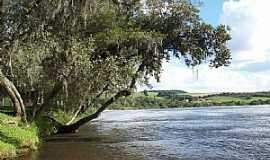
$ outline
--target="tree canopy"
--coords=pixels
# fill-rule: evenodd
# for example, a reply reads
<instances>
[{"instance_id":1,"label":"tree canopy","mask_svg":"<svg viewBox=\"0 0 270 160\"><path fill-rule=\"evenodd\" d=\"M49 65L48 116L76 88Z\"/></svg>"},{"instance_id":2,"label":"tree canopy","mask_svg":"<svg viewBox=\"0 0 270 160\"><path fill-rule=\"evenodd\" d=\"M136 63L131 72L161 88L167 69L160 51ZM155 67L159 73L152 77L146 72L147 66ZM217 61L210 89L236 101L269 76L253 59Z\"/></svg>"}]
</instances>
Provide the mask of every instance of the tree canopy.
<instances>
[{"instance_id":1,"label":"tree canopy","mask_svg":"<svg viewBox=\"0 0 270 160\"><path fill-rule=\"evenodd\" d=\"M149 84L148 79L153 76L159 81L163 62L175 58L189 66L195 66L206 62L211 67L227 66L230 62L230 53L226 43L231 39L226 26L222 25L214 27L201 20L198 8L188 0L147 0L143 1L137 0L84 0L79 1L71 0L1 0L0 51L0 89L12 98L12 92L8 94L8 84L13 84L19 94L12 99L15 104L16 98L23 109L24 101L31 101L33 110L32 117L37 117L58 108L53 102L59 100L63 102L62 108L67 112L74 111L74 116L68 124L59 126L59 132L65 132L75 130L81 125L95 118L112 103L120 97L130 95L136 88L138 84ZM86 112L90 108L96 108L94 112L75 122L76 117ZM102 97L103 101L98 101Z\"/></svg>"}]
</instances>

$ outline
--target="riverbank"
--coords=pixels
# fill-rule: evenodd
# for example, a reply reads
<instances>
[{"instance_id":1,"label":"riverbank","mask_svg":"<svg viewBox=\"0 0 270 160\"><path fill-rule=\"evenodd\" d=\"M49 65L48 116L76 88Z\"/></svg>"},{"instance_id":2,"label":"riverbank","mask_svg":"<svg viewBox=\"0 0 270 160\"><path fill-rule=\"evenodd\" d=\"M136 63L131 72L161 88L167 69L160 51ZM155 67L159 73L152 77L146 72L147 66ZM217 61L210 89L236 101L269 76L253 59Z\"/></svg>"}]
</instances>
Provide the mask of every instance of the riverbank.
<instances>
[{"instance_id":1,"label":"riverbank","mask_svg":"<svg viewBox=\"0 0 270 160\"><path fill-rule=\"evenodd\" d=\"M179 90L157 90L155 91L145 91L136 93L129 97L123 98L118 101L111 106L110 109L122 110L131 109L151 109L174 108L197 107L220 106L233 106L256 105L265 105L270 104L270 92L265 92L243 93L217 93L213 94L207 93L190 93L183 91Z\"/></svg>"},{"instance_id":2,"label":"riverbank","mask_svg":"<svg viewBox=\"0 0 270 160\"><path fill-rule=\"evenodd\" d=\"M173 108L196 107L221 106L231 106L254 105L261 105L270 104L270 92L239 93L217 93L213 94L201 93L189 93L184 91L178 90L157 90L155 91L146 91L135 93L134 95L124 98L120 99L109 108L113 110L144 109L152 109ZM39 122L32 123L29 127L19 122L19 120L13 117L0 113L0 159L14 157L18 156L24 152L36 149L40 141L39 135L45 136L51 134L53 130L52 124L47 122L46 120L42 120ZM61 110L57 110L52 113L53 117L64 124L68 122L74 116L74 112L66 113ZM100 104L104 103L102 98L99 99ZM94 108L88 112L94 112ZM82 117L85 115L81 115L80 119Z\"/></svg>"},{"instance_id":3,"label":"riverbank","mask_svg":"<svg viewBox=\"0 0 270 160\"><path fill-rule=\"evenodd\" d=\"M37 147L40 142L39 136L39 132L38 128L34 123L29 126L20 123L19 120L13 117L0 113L0 159L4 159L17 157L29 151L37 149Z\"/></svg>"}]
</instances>

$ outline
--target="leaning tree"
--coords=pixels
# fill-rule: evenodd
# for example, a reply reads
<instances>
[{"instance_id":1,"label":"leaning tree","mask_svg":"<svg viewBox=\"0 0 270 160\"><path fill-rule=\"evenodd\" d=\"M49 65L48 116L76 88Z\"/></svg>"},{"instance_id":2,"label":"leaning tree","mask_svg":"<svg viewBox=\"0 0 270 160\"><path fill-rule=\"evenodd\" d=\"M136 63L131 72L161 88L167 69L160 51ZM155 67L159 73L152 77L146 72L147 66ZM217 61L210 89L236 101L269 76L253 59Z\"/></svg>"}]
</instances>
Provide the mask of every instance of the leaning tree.
<instances>
[{"instance_id":1,"label":"leaning tree","mask_svg":"<svg viewBox=\"0 0 270 160\"><path fill-rule=\"evenodd\" d=\"M230 52L226 45L230 37L228 30L224 25L214 27L204 22L199 16L199 9L188 0L148 0L144 1L136 0L84 0L80 1L68 0L47 1L41 0L10 0L8 6L1 10L1 66L1 82L5 79L14 89L12 93L17 93L17 99L19 103L19 108L23 108L26 97L32 101L32 119L38 118L60 108L66 112L72 112L73 116L64 125L51 117L59 133L73 132L82 125L96 118L106 109L119 98L132 94L139 83L148 84L148 79L153 76L158 80L162 71L162 64L172 58L177 58L188 66L194 66L209 62L210 67L228 66L230 59ZM52 102L61 99L64 107L55 106ZM8 90L4 83L0 84L8 94ZM37 94L26 96L34 90ZM37 103L39 99L43 99L41 103ZM12 101L16 107L16 101Z\"/></svg>"}]
</instances>

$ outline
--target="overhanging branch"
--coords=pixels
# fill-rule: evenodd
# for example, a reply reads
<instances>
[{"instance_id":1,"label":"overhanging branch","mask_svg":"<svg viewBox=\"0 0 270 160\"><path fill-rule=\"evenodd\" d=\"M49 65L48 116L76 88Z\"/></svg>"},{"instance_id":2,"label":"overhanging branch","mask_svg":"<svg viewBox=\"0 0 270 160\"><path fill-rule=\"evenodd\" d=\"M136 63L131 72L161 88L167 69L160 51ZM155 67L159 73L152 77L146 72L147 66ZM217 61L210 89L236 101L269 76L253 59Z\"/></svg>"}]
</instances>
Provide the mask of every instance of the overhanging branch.
<instances>
[{"instance_id":1,"label":"overhanging branch","mask_svg":"<svg viewBox=\"0 0 270 160\"><path fill-rule=\"evenodd\" d=\"M117 93L103 104L96 112L79 120L75 123L70 125L64 125L58 128L58 134L65 133L75 132L79 127L94 119L98 118L99 115L113 103L117 100L122 97L125 97L131 95L131 89L135 88L136 86L136 81L138 80L140 73L144 71L145 67L144 61L143 61L138 68L132 79L128 88L120 91Z\"/></svg>"},{"instance_id":2,"label":"overhanging branch","mask_svg":"<svg viewBox=\"0 0 270 160\"><path fill-rule=\"evenodd\" d=\"M66 123L66 125L69 125L73 123L75 119L79 116L79 114L85 113L89 107L90 105L88 101L87 103L85 99L83 103L82 101L78 109L75 113L74 115L69 122ZM108 84L100 91L102 92L98 93L91 103L95 103L98 99L104 92L108 90L109 84ZM85 107L87 108L84 108Z\"/></svg>"}]
</instances>

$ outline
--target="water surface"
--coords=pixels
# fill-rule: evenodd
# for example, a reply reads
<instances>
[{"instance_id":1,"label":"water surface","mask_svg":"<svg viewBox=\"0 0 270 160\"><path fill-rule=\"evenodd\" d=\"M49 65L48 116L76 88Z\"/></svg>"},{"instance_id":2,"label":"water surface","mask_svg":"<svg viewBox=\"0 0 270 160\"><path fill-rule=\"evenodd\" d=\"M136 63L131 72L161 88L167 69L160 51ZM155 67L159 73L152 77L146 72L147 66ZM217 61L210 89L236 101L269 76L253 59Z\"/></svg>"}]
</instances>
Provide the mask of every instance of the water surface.
<instances>
[{"instance_id":1,"label":"water surface","mask_svg":"<svg viewBox=\"0 0 270 160\"><path fill-rule=\"evenodd\" d=\"M105 160L189 160L201 159L203 160L220 159L253 160L254 159L270 159L270 106L245 106L241 107L218 107L198 108L176 109L146 110L110 111L104 112L99 119L87 125L82 127L78 133L51 137L41 146L40 150L28 156L24 157L25 160Z\"/></svg>"}]
</instances>

